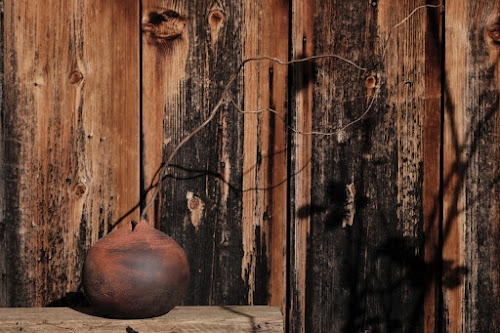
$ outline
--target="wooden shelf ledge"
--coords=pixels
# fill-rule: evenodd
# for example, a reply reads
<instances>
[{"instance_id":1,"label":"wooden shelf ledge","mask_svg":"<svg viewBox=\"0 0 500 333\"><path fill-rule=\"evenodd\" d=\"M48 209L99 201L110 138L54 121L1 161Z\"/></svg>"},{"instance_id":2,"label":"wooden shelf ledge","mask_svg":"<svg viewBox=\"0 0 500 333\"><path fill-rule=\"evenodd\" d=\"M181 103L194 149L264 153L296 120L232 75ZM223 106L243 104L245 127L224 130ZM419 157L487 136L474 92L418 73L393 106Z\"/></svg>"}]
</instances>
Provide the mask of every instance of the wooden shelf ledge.
<instances>
[{"instance_id":1,"label":"wooden shelf ledge","mask_svg":"<svg viewBox=\"0 0 500 333\"><path fill-rule=\"evenodd\" d=\"M279 308L267 306L187 306L183 307L176 307L167 314L156 318L127 320L103 318L65 307L55 308L0 308L0 332L16 332L53 333L84 332L103 333L116 332L127 333L174 332L178 333L187 332L247 332L251 333L260 332L283 332L283 319Z\"/></svg>"}]
</instances>

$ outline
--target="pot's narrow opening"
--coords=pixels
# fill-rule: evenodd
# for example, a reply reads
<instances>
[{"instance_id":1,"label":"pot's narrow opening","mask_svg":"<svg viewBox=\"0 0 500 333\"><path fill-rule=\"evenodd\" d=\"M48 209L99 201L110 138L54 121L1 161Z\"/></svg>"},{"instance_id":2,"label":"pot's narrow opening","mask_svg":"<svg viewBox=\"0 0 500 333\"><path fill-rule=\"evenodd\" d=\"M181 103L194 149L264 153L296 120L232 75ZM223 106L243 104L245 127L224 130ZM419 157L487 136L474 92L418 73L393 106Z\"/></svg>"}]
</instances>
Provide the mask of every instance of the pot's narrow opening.
<instances>
[{"instance_id":1,"label":"pot's narrow opening","mask_svg":"<svg viewBox=\"0 0 500 333\"><path fill-rule=\"evenodd\" d=\"M132 227L132 231L134 231L136 226L137 226L138 223L136 221L132 220L131 221Z\"/></svg>"}]
</instances>

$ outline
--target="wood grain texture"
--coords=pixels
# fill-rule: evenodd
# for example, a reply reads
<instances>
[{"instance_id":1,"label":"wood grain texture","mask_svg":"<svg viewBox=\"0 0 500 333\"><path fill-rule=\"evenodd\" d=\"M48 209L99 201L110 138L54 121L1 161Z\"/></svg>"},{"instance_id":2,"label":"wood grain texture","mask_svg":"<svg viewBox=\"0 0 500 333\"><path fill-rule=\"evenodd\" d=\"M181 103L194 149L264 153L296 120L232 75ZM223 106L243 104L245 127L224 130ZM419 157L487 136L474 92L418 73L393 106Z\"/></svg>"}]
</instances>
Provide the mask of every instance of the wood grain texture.
<instances>
[{"instance_id":1,"label":"wood grain texture","mask_svg":"<svg viewBox=\"0 0 500 333\"><path fill-rule=\"evenodd\" d=\"M5 211L6 207L5 202L5 190L4 181L5 177L4 158L4 131L3 118L0 116L0 195L0 278L0 306L4 306L7 304L8 294L8 281L7 277L8 271L8 254L6 250L7 242L7 238L5 220ZM4 114L3 110L4 106L3 100L4 96L4 87L3 83L4 73L4 64L3 59L4 49L3 44L4 46L4 5L3 0L0 0L0 114Z\"/></svg>"},{"instance_id":2,"label":"wood grain texture","mask_svg":"<svg viewBox=\"0 0 500 333\"><path fill-rule=\"evenodd\" d=\"M69 308L49 308L27 309L0 308L0 329L5 332L20 331L34 333L52 332L56 333L63 332L93 332L97 333L114 332L196 332L246 332L250 333L265 332L283 332L283 325L281 312L278 308L263 306L252 307L248 306L224 306L222 307L176 307L166 315L149 319L133 320L120 320L103 318L86 314Z\"/></svg>"},{"instance_id":3,"label":"wood grain texture","mask_svg":"<svg viewBox=\"0 0 500 333\"><path fill-rule=\"evenodd\" d=\"M243 241L244 255L242 263L242 277L249 287L248 301L251 305L256 299L260 302L265 301L265 290L255 289L260 284L268 280L269 305L280 306L285 312L286 300L286 266L287 194L287 159L288 155L286 129L285 124L276 115L269 113L244 115L243 192ZM244 59L266 56L274 57L284 61L288 60L288 2L278 1L247 2L245 6ZM286 120L287 77L288 67L269 61L261 61L247 64L244 70L244 109L248 111L263 110L270 107L275 110ZM272 12L272 19L262 19Z\"/></svg>"},{"instance_id":4,"label":"wood grain texture","mask_svg":"<svg viewBox=\"0 0 500 333\"><path fill-rule=\"evenodd\" d=\"M443 244L442 290L444 306L442 330L448 332L499 332L500 311L497 306L500 300L499 284L499 250L498 246L500 213L499 196L500 189L499 178L500 145L499 140L500 50L498 34L495 29L500 21L500 5L494 1L471 2L458 1L447 4L445 30L446 41L445 56L445 106L444 129L443 222L442 236Z\"/></svg>"},{"instance_id":5,"label":"wood grain texture","mask_svg":"<svg viewBox=\"0 0 500 333\"><path fill-rule=\"evenodd\" d=\"M241 36L243 5L231 2L217 1L209 3L201 1L188 2L178 1L145 1L142 6L143 34L143 142L144 180L147 185L164 157L169 155L176 145L208 117L229 77L237 68L242 56ZM183 304L247 304L248 288L241 277L241 260L243 256L242 237L241 181L242 177L242 116L231 110L224 108L212 123L190 140L178 153L168 171L167 179L163 184L155 215L157 226L181 244L185 250L191 267L191 285ZM150 45L144 38L144 25L148 17L165 32L177 29L182 20L182 31L171 37L165 37L161 45ZM242 99L241 82L239 79L230 93L238 103ZM155 15L164 15L157 19Z\"/></svg>"},{"instance_id":6,"label":"wood grain texture","mask_svg":"<svg viewBox=\"0 0 500 333\"><path fill-rule=\"evenodd\" d=\"M289 287L288 331L293 332L306 332L306 285L307 249L311 219L310 215L311 197L311 177L312 137L294 134L290 141L293 147L290 160L290 168L293 178L290 186L289 257ZM302 132L308 132L312 131L313 85L311 79L313 65L307 63L292 67L292 76L293 84L290 88L290 101L291 123L293 127ZM313 21L314 20L312 6L308 5L308 1L296 0L291 2L291 59L297 59L313 55L314 32Z\"/></svg>"},{"instance_id":7,"label":"wood grain texture","mask_svg":"<svg viewBox=\"0 0 500 333\"><path fill-rule=\"evenodd\" d=\"M179 151L168 173L154 214L150 214L150 220L178 241L185 248L191 267L191 287L184 304L267 304L271 296L271 303L285 307L286 286L283 282L286 270L286 176L285 126L269 115L244 117L231 106L226 106L209 125L194 137ZM259 55L276 56L286 60L288 49L286 35L288 28L288 8L284 1L260 2L249 5L221 1L188 3L177 1L144 1L142 11L143 49L143 127L142 131L144 192L150 184L164 157L168 156L178 143L209 116L229 78L237 69L243 58ZM251 110L272 106L285 115L286 67L277 68L269 63L262 63L244 68L245 80L239 78L228 94L240 106ZM165 37L161 47L150 38L157 31L170 32L171 37ZM259 18L267 12L273 12L279 21L263 23ZM182 26L175 36L172 31L178 28L182 20Z\"/></svg>"},{"instance_id":8,"label":"wood grain texture","mask_svg":"<svg viewBox=\"0 0 500 333\"><path fill-rule=\"evenodd\" d=\"M176 123L170 123L176 119L171 116L167 118L165 114L172 115L179 106L181 81L186 74L186 63L190 44L189 40L188 13L187 5L181 1L166 1L148 0L142 2L141 24L142 36L141 80L142 84L141 109L141 177L142 195L148 203L151 198L151 190L158 180L158 172L162 165L164 146L172 146L181 135L175 133ZM148 214L150 224L160 227L158 199L154 207Z\"/></svg>"},{"instance_id":9,"label":"wood grain texture","mask_svg":"<svg viewBox=\"0 0 500 333\"><path fill-rule=\"evenodd\" d=\"M88 1L0 1L0 306L41 306L56 301L77 290L85 251L115 223L138 218L139 197L148 200L163 160L183 138L207 118L229 78L244 58L262 56L296 59L315 54L335 53L369 69L365 72L337 59L323 59L286 67L267 61L247 64L227 95L248 111L272 107L299 131L332 131L359 117L381 87L372 109L358 122L333 136L307 136L287 131L283 123L270 113L240 115L232 106L225 105L211 124L184 146L170 167L155 207L148 212L149 223L168 233L185 248L191 267L191 285L183 304L271 304L282 308L289 332L498 332L500 295L499 202L500 5L494 0L475 1L456 0L446 5L446 21L442 9L422 8L402 22L416 7L426 4L439 5L439 0L368 1L280 0L251 2L158 0Z\"/></svg>"},{"instance_id":10,"label":"wood grain texture","mask_svg":"<svg viewBox=\"0 0 500 333\"><path fill-rule=\"evenodd\" d=\"M369 75L375 77L375 85L383 84L379 98L365 118L338 134L326 137L318 136L308 139L295 136L295 149L292 161L295 175L291 228L291 304L290 331L351 332L355 331L406 332L423 331L424 263L422 188L423 158L422 139L425 102L425 63L426 11L422 9L396 30L391 29L424 1L406 1L402 3L353 1L339 2L315 1L311 7L323 9L310 14L308 22L303 16L307 11L298 0L292 10L293 50L298 50L295 57L311 54L335 53L370 69L364 72L337 60L316 61L305 70L307 81L297 81L296 101L292 107L294 117L306 117L310 113L310 128L326 131L341 127L360 116L366 108L374 91ZM392 37L387 45L386 57L382 59L384 41L391 31ZM310 170L300 171L300 166L310 158ZM310 27L307 34L299 30L302 23ZM314 46L310 52L299 52L310 43ZM310 97L301 100L308 92L308 85L312 87ZM306 126L307 121L294 121L299 126Z\"/></svg>"},{"instance_id":11,"label":"wood grain texture","mask_svg":"<svg viewBox=\"0 0 500 333\"><path fill-rule=\"evenodd\" d=\"M425 257L428 248L436 245L431 243L424 247L424 240L437 241L437 239L425 238L425 228L439 221L439 178L440 158L439 153L440 127L433 123L441 118L440 99L440 77L441 65L439 55L439 39L430 47L429 35L439 38L439 22L429 20L441 15L441 8L421 8L429 2L421 1L405 1L397 5L379 6L378 19L381 37L390 33L390 39L385 46L384 69L387 73L387 98L385 102L389 127L395 126L395 132L387 132L385 137L389 139L382 151L386 149L395 153L396 160L391 162L394 173L386 178L395 192L385 199L386 213L395 210L396 214L382 236L383 241L373 253L377 257L381 251L387 267L378 273L380 279L391 269L390 283L387 290L381 294L380 300L384 299L383 293L391 294L392 300L390 308L385 301L378 311L385 317L380 326L387 331L419 332L425 330L425 301L429 292L427 283L432 284L435 280L426 280L425 274L428 269ZM434 133L431 143L423 140L430 133ZM438 216L432 220L431 211ZM391 177L397 178L395 184ZM431 154L429 147L434 147ZM438 230L436 225L432 231Z\"/></svg>"},{"instance_id":12,"label":"wood grain texture","mask_svg":"<svg viewBox=\"0 0 500 333\"><path fill-rule=\"evenodd\" d=\"M7 265L6 292L0 301L5 306L39 306L47 304L78 288L85 250L117 220L136 204L139 198L138 81L139 76L137 23L138 7L136 1L103 3L74 0L62 3L54 1L5 1L4 55L4 83L10 87L5 93L3 113L5 206L9 207L4 220L6 240L2 251L8 251ZM113 18L120 16L120 23Z\"/></svg>"}]
</instances>

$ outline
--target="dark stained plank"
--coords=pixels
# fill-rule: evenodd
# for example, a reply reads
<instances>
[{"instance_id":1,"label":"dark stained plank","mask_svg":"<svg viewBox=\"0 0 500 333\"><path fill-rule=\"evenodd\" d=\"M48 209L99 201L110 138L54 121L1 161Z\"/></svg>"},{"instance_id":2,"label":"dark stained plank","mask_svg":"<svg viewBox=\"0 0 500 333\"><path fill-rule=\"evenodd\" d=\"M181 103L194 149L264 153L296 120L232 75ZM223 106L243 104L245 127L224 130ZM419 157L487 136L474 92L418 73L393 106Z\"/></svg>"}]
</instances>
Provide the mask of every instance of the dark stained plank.
<instances>
[{"instance_id":1,"label":"dark stained plank","mask_svg":"<svg viewBox=\"0 0 500 333\"><path fill-rule=\"evenodd\" d=\"M292 169L296 174L291 193L290 285L291 311L290 326L292 332L416 332L424 330L424 228L422 176L425 163L422 139L424 132L424 110L432 108L426 101L426 79L425 75L426 9L421 10L395 29L391 29L425 1L405 1L401 3L352 1L340 2L316 1L312 4L297 0L292 3L292 56L298 58L313 54L335 53L368 68L366 73L336 59L323 60L295 68L296 87L292 88L292 123L301 128L328 131L341 127L360 116L366 109L379 84L383 84L372 110L360 121L333 136L293 137ZM392 30L392 34L384 57L384 41ZM439 160L432 160L430 165L439 166ZM307 12L309 6L322 11Z\"/></svg>"},{"instance_id":2,"label":"dark stained plank","mask_svg":"<svg viewBox=\"0 0 500 333\"><path fill-rule=\"evenodd\" d=\"M214 120L180 149L167 173L159 198L153 210L147 212L149 221L176 239L185 249L191 268L191 285L183 304L273 304L284 308L286 296L285 276L286 272L286 184L286 140L284 126L268 114L260 116L239 114L233 106L224 106ZM286 60L288 49L288 8L285 1L260 2L248 4L225 1L204 2L162 1L144 1L142 5L142 46L143 90L142 101L143 190L145 194L162 162L186 136L207 118L221 96L222 90L243 59L256 55L276 56ZM229 97L240 107L252 109L274 106L280 114L285 114L286 68L263 62L245 67L230 91ZM260 18L263 12L275 12L278 21L262 22Z\"/></svg>"},{"instance_id":3,"label":"dark stained plank","mask_svg":"<svg viewBox=\"0 0 500 333\"><path fill-rule=\"evenodd\" d=\"M11 306L42 306L65 297L67 293L77 291L80 281L80 273L86 249L108 230L111 225L133 208L139 201L139 66L138 5L136 1L115 2L81 1L5 1L4 43L4 81L11 88L4 94L2 130L5 144L3 183L7 208L3 222L5 239L1 250L8 252L6 276L2 278L3 292L1 304Z\"/></svg>"},{"instance_id":4,"label":"dark stained plank","mask_svg":"<svg viewBox=\"0 0 500 333\"><path fill-rule=\"evenodd\" d=\"M478 2L456 1L447 3L445 26L446 45L445 52L445 87L443 206L443 227L442 232L443 246L442 283L443 301L442 330L446 332L498 332L500 325L500 311L498 306L500 302L499 259L500 184L499 180L500 142L499 130L500 122L499 110L500 92L500 4L496 1L484 1Z\"/></svg>"},{"instance_id":5,"label":"dark stained plank","mask_svg":"<svg viewBox=\"0 0 500 333\"><path fill-rule=\"evenodd\" d=\"M442 74L443 68L442 39L442 19L445 12L428 7L427 14L425 45L425 102L423 118L422 148L423 158L422 202L425 245L424 252L425 264L424 291L424 332L438 332L440 304L439 298L440 290L440 281L439 270L441 257L440 248L441 191L442 141ZM428 1L429 4L438 5L440 1Z\"/></svg>"},{"instance_id":6,"label":"dark stained plank","mask_svg":"<svg viewBox=\"0 0 500 333\"><path fill-rule=\"evenodd\" d=\"M145 184L149 183L154 173L160 166L161 161L169 155L179 142L207 118L218 99L224 84L237 67L241 57L242 5L229 2L144 1L142 8L143 42L143 158ZM206 305L219 304L247 304L247 288L241 278L242 238L241 188L242 166L240 162L243 150L241 137L242 129L242 117L235 112L224 109L211 124L201 131L180 149L167 173L154 214L155 223L160 229L173 237L185 249L191 269L190 285L184 304ZM155 45L145 40L151 33L143 30L148 21L160 31L180 30L175 38L168 38ZM241 93L235 93L234 99L240 101ZM164 19L156 20L156 15L163 15ZM148 101L148 93L156 100ZM232 162L226 165L223 159ZM242 82L238 81L234 91ZM153 213L149 212L150 222ZM148 120L154 116L157 120Z\"/></svg>"}]
</instances>

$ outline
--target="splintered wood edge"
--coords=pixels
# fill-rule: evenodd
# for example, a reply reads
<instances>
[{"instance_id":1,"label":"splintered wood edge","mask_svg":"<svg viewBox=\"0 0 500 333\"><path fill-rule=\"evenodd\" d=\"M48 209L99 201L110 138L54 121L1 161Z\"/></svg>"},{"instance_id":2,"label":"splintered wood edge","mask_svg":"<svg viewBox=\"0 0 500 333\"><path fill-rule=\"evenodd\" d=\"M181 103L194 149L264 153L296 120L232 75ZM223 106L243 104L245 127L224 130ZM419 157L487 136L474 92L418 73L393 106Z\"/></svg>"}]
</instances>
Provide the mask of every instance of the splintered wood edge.
<instances>
[{"instance_id":1,"label":"splintered wood edge","mask_svg":"<svg viewBox=\"0 0 500 333\"><path fill-rule=\"evenodd\" d=\"M58 332L58 329L79 331L92 330L92 332L107 332L118 329L130 331L129 327L139 332L143 329L150 331L155 328L167 333L169 328L176 329L189 326L190 329L200 329L200 332L232 332L236 329L240 332L283 332L282 314L279 308L267 306L187 306L175 308L166 315L154 318L129 320L125 319L109 319L91 315L67 307L55 308L0 308L0 328L21 328L25 331L32 332L45 332L44 329L50 328L52 332Z\"/></svg>"}]
</instances>

